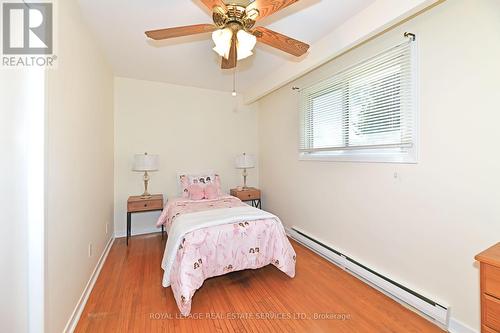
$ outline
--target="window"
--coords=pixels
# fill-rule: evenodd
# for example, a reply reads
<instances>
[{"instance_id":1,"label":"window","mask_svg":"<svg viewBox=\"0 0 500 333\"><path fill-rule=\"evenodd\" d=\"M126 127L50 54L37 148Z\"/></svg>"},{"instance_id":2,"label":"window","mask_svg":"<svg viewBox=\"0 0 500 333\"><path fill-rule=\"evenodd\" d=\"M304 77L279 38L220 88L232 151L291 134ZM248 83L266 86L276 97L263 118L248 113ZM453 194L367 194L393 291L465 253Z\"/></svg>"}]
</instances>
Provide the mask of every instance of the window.
<instances>
[{"instance_id":1,"label":"window","mask_svg":"<svg viewBox=\"0 0 500 333\"><path fill-rule=\"evenodd\" d=\"M319 159L347 161L403 162L411 163L416 161L416 108L415 95L414 42L405 42L327 79L301 91L301 103L300 155L302 159Z\"/></svg>"}]
</instances>

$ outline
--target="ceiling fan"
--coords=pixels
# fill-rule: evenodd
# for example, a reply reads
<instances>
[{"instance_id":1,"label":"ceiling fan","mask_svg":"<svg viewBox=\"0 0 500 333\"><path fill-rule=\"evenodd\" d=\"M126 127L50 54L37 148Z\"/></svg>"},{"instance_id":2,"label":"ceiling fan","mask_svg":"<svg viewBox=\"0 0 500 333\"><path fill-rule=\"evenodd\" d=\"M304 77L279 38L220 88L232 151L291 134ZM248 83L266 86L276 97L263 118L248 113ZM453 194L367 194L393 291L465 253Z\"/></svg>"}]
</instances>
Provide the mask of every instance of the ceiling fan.
<instances>
[{"instance_id":1,"label":"ceiling fan","mask_svg":"<svg viewBox=\"0 0 500 333\"><path fill-rule=\"evenodd\" d=\"M258 41L298 57L302 56L309 49L309 45L266 28L262 27L254 27L257 21L274 13L298 1L297 0L200 0L203 4L211 10L214 24L201 24L148 31L144 32L150 39L160 40L196 34L212 32L212 38L216 45L214 49L222 58L221 69L231 69L236 67L237 61L251 56L253 48Z\"/></svg>"}]
</instances>

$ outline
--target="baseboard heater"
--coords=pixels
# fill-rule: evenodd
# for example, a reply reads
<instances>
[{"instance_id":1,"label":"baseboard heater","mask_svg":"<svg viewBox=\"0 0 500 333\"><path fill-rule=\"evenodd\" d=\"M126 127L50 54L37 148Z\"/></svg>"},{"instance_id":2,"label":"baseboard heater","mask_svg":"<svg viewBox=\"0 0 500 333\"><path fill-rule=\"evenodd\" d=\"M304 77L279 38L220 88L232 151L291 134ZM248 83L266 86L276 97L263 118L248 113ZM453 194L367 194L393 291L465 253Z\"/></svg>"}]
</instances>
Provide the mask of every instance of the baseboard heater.
<instances>
[{"instance_id":1,"label":"baseboard heater","mask_svg":"<svg viewBox=\"0 0 500 333\"><path fill-rule=\"evenodd\" d=\"M317 240L296 228L286 229L289 236L317 253L328 260L348 271L355 276L367 282L371 285L380 290L397 301L405 303L429 318L446 327L448 326L449 308L434 301L373 270L351 258Z\"/></svg>"}]
</instances>

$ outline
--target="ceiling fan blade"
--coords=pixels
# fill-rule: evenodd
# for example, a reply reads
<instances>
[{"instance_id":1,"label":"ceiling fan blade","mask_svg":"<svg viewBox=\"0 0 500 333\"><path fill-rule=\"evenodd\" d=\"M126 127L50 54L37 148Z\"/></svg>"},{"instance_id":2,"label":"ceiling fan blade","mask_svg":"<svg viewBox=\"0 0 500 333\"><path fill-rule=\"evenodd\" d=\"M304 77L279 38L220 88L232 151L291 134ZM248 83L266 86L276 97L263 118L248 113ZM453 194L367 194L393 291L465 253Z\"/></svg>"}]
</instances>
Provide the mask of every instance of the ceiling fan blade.
<instances>
[{"instance_id":1,"label":"ceiling fan blade","mask_svg":"<svg viewBox=\"0 0 500 333\"><path fill-rule=\"evenodd\" d=\"M222 57L222 61L221 66L222 69L231 69L236 67L237 65L237 37L234 33L232 37L230 51L228 59Z\"/></svg>"},{"instance_id":2,"label":"ceiling fan blade","mask_svg":"<svg viewBox=\"0 0 500 333\"><path fill-rule=\"evenodd\" d=\"M215 6L218 6L226 10L226 6L222 0L201 0L202 4L203 3L211 12Z\"/></svg>"},{"instance_id":3,"label":"ceiling fan blade","mask_svg":"<svg viewBox=\"0 0 500 333\"><path fill-rule=\"evenodd\" d=\"M252 8L258 9L259 13L257 20L260 20L275 13L276 12L300 0L256 0L247 7L247 11Z\"/></svg>"},{"instance_id":4,"label":"ceiling fan blade","mask_svg":"<svg viewBox=\"0 0 500 333\"><path fill-rule=\"evenodd\" d=\"M307 44L284 35L263 27L257 27L253 32L254 36L256 36L257 40L268 45L293 55L299 57L306 53L310 46Z\"/></svg>"},{"instance_id":5,"label":"ceiling fan blade","mask_svg":"<svg viewBox=\"0 0 500 333\"><path fill-rule=\"evenodd\" d=\"M218 29L217 27L211 24L199 24L197 25L185 26L170 28L162 29L147 31L144 33L150 38L156 40L160 40L178 37L210 32L214 31Z\"/></svg>"}]
</instances>

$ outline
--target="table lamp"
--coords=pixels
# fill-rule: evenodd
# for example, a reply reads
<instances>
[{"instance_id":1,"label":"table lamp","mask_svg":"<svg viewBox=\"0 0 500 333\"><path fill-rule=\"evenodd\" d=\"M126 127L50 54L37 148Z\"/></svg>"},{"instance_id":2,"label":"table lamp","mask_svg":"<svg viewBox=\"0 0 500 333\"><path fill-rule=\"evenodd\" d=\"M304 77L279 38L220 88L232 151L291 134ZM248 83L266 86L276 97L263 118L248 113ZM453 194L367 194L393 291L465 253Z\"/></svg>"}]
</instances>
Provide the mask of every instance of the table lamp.
<instances>
[{"instance_id":1,"label":"table lamp","mask_svg":"<svg viewBox=\"0 0 500 333\"><path fill-rule=\"evenodd\" d=\"M150 179L148 172L158 171L158 155L149 155L147 152L143 154L135 154L134 159L133 171L140 172L144 172L143 178L144 184L144 192L141 196L141 198L149 198L152 196L148 192L148 183Z\"/></svg>"},{"instance_id":2,"label":"table lamp","mask_svg":"<svg viewBox=\"0 0 500 333\"><path fill-rule=\"evenodd\" d=\"M247 174L247 169L253 168L255 167L255 163L254 158L250 155L245 154L247 153L243 153L243 154L238 156L236 159L235 164L237 169L243 169L243 176L244 182L243 189L248 189L246 181L248 173Z\"/></svg>"}]
</instances>

